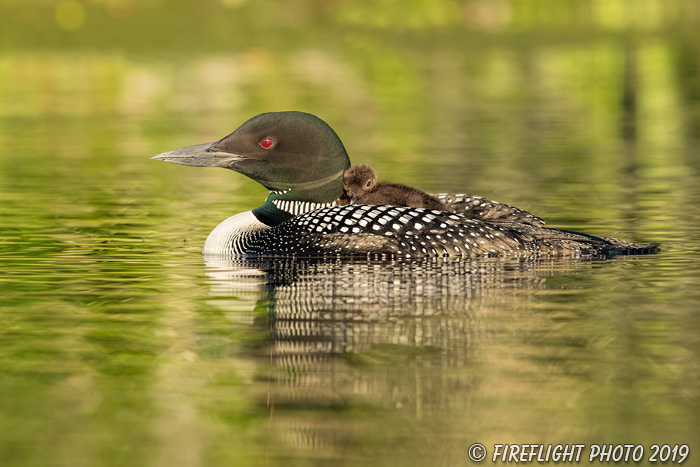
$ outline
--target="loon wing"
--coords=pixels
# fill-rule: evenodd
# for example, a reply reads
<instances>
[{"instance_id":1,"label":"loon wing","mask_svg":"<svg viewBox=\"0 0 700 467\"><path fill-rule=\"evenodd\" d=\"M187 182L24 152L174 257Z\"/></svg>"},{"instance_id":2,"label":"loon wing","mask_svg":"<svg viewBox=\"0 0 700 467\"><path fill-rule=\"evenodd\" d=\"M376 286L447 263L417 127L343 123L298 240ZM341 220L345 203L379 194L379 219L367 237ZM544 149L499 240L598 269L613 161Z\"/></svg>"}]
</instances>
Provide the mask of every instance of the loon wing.
<instances>
[{"instance_id":1,"label":"loon wing","mask_svg":"<svg viewBox=\"0 0 700 467\"><path fill-rule=\"evenodd\" d=\"M512 206L494 201L481 197L465 194L443 193L433 194L444 203L446 204L450 212L460 214L468 218L489 221L502 221L515 222L537 226L541 226L545 224L544 220L528 212Z\"/></svg>"},{"instance_id":2,"label":"loon wing","mask_svg":"<svg viewBox=\"0 0 700 467\"><path fill-rule=\"evenodd\" d=\"M510 221L486 222L450 212L418 208L378 205L345 205L320 209L302 214L271 228L253 232L239 245L246 254L266 256L346 256L419 258L426 257L459 256L465 257L538 255L579 257L612 254L632 254L655 252L656 244L641 245Z\"/></svg>"}]
</instances>

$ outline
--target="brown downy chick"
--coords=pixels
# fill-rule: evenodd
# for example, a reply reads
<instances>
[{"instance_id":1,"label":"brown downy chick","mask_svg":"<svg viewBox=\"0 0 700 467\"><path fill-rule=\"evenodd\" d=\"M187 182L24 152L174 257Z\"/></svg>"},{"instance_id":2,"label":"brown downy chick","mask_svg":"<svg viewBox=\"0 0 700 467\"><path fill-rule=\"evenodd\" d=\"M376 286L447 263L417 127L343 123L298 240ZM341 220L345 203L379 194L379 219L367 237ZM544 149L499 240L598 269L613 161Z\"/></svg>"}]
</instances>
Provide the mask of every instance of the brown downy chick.
<instances>
[{"instance_id":1,"label":"brown downy chick","mask_svg":"<svg viewBox=\"0 0 700 467\"><path fill-rule=\"evenodd\" d=\"M440 210L447 210L447 206L435 197L421 190L401 184L385 182L377 183L376 173L371 166L364 164L357 164L347 169L344 174L344 184L345 194L337 201L337 205L350 204L391 205Z\"/></svg>"}]
</instances>

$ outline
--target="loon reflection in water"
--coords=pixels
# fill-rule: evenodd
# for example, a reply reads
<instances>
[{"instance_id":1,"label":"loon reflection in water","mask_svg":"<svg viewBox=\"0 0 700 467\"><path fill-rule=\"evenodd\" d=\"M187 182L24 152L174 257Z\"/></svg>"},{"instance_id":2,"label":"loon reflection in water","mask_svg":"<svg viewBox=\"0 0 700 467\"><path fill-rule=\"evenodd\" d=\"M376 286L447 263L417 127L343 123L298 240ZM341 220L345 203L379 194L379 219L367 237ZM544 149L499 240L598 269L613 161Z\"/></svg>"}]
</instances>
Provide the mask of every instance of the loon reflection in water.
<instances>
[{"instance_id":1,"label":"loon reflection in water","mask_svg":"<svg viewBox=\"0 0 700 467\"><path fill-rule=\"evenodd\" d=\"M532 337L528 332L553 319L545 307L540 314L533 302L551 287L546 282L566 276L578 282L587 271L612 261L583 261L541 257L518 260L503 258L403 261L332 260L293 258L205 258L214 306L226 310L229 318L259 340L248 346L235 359L247 358L255 367L251 389L261 418L275 414L270 443L282 442L295 448L342 457L349 442L357 437L357 425L348 424L348 416L337 416L338 411L366 407L374 414L401 413L404 421L432 419L441 421L446 414L467 414L473 394L492 391L491 387L481 388L483 374L473 370L483 364L484 353L499 335L519 335L516 340ZM328 418L302 416L311 410L315 415L330 411ZM614 261L639 261L634 257L617 257ZM523 364L519 361L511 361L512 369ZM368 418L372 424L381 422L373 416Z\"/></svg>"},{"instance_id":2,"label":"loon reflection in water","mask_svg":"<svg viewBox=\"0 0 700 467\"><path fill-rule=\"evenodd\" d=\"M299 256L359 256L373 258L414 258L448 256L468 257L549 255L579 257L621 254L641 254L657 252L658 244L636 244L612 238L605 238L543 227L541 219L520 209L474 196L455 194L437 194L449 211L382 205L354 205L336 206L336 201L343 193L343 174L350 166L349 158L340 139L330 126L317 117L303 112L273 112L259 115L248 120L232 133L219 141L179 149L156 155L153 159L194 166L223 167L242 173L266 187L270 193L262 207L227 218L210 233L204 245L203 253L216 255Z\"/></svg>"},{"instance_id":3,"label":"loon reflection in water","mask_svg":"<svg viewBox=\"0 0 700 467\"><path fill-rule=\"evenodd\" d=\"M523 289L544 289L545 279L567 264L557 260L520 261L497 258L488 258L441 261L432 260L406 261L331 260L291 258L257 259L207 257L206 263L214 304L228 311L232 320L249 325L267 334L263 347L254 346L249 349L255 359L262 357L272 366L275 407L324 406L369 397L378 398L371 403L390 408L399 401L414 401L425 412L448 410L465 401L444 388L429 388L441 383L430 378L421 381L424 400L416 400L416 395L403 392L415 390L415 384L399 385L392 378L406 378L405 374L354 372L354 367L392 353L402 358L407 356L433 368L466 367L482 339L492 332L488 327L494 316L508 309L509 319L514 319L513 309L524 300ZM591 263L578 261L576 267L591 267ZM352 379L372 378L371 382ZM396 387L404 388L396 394Z\"/></svg>"}]
</instances>

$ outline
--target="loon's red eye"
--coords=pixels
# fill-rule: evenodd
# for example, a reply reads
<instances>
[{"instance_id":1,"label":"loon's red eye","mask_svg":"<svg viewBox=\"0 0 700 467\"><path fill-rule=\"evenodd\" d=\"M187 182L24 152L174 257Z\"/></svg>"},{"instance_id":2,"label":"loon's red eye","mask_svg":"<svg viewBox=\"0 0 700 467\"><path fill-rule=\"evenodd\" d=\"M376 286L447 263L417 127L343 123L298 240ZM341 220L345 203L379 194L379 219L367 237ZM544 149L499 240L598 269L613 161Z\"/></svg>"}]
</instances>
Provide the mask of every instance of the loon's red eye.
<instances>
[{"instance_id":1,"label":"loon's red eye","mask_svg":"<svg viewBox=\"0 0 700 467\"><path fill-rule=\"evenodd\" d=\"M264 137L266 138L261 139L259 143L260 147L264 148L265 149L270 149L274 144L275 143L273 139L268 137Z\"/></svg>"}]
</instances>

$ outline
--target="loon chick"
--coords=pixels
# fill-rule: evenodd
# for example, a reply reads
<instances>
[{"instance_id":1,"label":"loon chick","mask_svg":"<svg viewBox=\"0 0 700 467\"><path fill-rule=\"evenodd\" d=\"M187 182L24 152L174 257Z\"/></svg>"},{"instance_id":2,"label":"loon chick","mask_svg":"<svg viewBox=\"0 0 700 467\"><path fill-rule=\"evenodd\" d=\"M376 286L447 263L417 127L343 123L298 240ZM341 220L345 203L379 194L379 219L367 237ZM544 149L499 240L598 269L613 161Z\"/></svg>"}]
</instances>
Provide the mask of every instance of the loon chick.
<instances>
[{"instance_id":1,"label":"loon chick","mask_svg":"<svg viewBox=\"0 0 700 467\"><path fill-rule=\"evenodd\" d=\"M371 166L364 164L358 164L350 167L344 174L344 185L345 195L340 197L336 204L340 205L351 204L391 205L440 210L447 210L447 206L434 196L415 188L401 184L385 182L377 183L377 174Z\"/></svg>"},{"instance_id":2,"label":"loon chick","mask_svg":"<svg viewBox=\"0 0 700 467\"><path fill-rule=\"evenodd\" d=\"M543 227L539 218L516 208L475 197L447 194L437 195L448 206L449 211L382 205L356 205L336 206L336 201L343 193L343 172L350 167L348 155L340 139L330 126L316 116L307 113L293 111L265 113L251 118L232 133L218 141L178 149L157 155L153 159L193 166L227 168L248 176L270 191L263 205L251 211L237 214L221 222L208 236L203 248L203 254L279 256L359 256L376 258L395 257L413 258L457 255L465 257L488 256L555 255L576 257L615 254L638 254L656 252L659 244L638 244Z\"/></svg>"}]
</instances>

